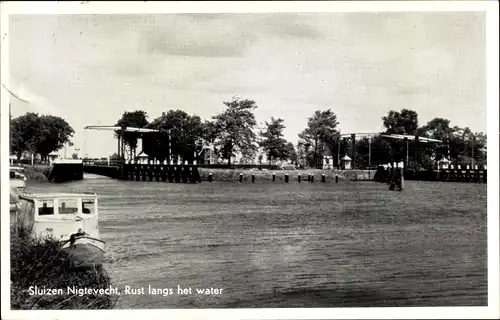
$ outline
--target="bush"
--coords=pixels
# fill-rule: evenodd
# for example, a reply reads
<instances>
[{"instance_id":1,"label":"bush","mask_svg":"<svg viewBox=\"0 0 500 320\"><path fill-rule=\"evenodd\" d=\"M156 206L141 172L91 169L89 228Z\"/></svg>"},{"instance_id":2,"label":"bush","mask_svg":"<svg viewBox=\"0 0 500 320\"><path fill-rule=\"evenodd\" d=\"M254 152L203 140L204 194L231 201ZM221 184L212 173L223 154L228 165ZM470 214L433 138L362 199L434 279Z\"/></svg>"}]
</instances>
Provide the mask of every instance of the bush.
<instances>
[{"instance_id":1,"label":"bush","mask_svg":"<svg viewBox=\"0 0 500 320\"><path fill-rule=\"evenodd\" d=\"M16 310L43 309L112 309L117 299L112 296L95 294L76 295L66 294L66 287L73 287L97 289L101 288L105 289L111 286L110 278L104 269L86 269L82 270L72 269L67 253L61 249L61 243L53 239L34 239L24 236L19 236L11 227L11 309ZM50 289L63 289L64 295L30 295L29 290L32 286Z\"/></svg>"},{"instance_id":2,"label":"bush","mask_svg":"<svg viewBox=\"0 0 500 320\"><path fill-rule=\"evenodd\" d=\"M25 166L24 169L24 173L27 179L30 180L47 180L50 173L51 167L49 166L41 165L37 165L35 166Z\"/></svg>"}]
</instances>

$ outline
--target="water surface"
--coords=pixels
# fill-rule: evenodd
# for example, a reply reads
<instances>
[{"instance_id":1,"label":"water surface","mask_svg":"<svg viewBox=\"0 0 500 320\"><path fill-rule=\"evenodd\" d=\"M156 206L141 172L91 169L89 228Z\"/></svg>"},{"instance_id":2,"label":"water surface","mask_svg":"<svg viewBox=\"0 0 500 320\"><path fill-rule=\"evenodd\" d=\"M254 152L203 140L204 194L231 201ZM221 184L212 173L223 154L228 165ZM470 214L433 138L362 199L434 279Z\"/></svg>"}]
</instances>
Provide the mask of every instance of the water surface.
<instances>
[{"instance_id":1,"label":"water surface","mask_svg":"<svg viewBox=\"0 0 500 320\"><path fill-rule=\"evenodd\" d=\"M467 306L487 304L486 211L486 184L407 182L404 192L389 191L387 185L372 182L310 183L240 183L218 182L192 185L155 182L119 181L87 174L85 180L57 185L30 181L29 191L58 192L96 192L100 197L100 232L108 247L106 267L117 287L173 288L174 295L121 295L117 307L122 308L174 308L311 307L421 306ZM177 295L178 285L184 288L223 288L219 295Z\"/></svg>"}]
</instances>

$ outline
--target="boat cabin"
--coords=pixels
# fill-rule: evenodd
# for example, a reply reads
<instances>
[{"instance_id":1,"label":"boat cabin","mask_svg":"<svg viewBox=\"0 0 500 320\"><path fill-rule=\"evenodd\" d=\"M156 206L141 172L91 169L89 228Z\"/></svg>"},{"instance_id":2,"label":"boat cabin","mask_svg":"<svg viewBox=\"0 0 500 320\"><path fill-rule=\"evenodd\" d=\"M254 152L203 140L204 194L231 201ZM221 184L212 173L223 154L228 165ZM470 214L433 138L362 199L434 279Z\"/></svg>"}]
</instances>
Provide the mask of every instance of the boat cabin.
<instances>
[{"instance_id":1,"label":"boat cabin","mask_svg":"<svg viewBox=\"0 0 500 320\"><path fill-rule=\"evenodd\" d=\"M99 238L98 221L98 200L97 195L93 193L71 194L58 193L60 194L24 194L20 195L20 207L18 219L19 227L33 236L38 237L42 237L51 236L60 240L68 240L72 234L84 232L90 236Z\"/></svg>"}]
</instances>

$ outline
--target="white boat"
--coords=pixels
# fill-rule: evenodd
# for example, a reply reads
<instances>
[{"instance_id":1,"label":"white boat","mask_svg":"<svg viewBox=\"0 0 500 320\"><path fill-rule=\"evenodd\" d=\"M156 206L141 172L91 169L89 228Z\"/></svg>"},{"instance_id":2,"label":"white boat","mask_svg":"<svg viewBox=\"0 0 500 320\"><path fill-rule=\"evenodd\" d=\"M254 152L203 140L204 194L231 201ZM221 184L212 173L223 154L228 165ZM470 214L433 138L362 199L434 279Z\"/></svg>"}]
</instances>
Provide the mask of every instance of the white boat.
<instances>
[{"instance_id":1,"label":"white boat","mask_svg":"<svg viewBox=\"0 0 500 320\"><path fill-rule=\"evenodd\" d=\"M63 250L68 251L73 266L82 268L95 267L101 267L105 250L105 242L99 239L98 218L98 196L94 193L64 193L42 194L30 194L26 193L19 196L20 201L16 218L18 231L34 238L41 239L49 237L61 241Z\"/></svg>"},{"instance_id":2,"label":"white boat","mask_svg":"<svg viewBox=\"0 0 500 320\"><path fill-rule=\"evenodd\" d=\"M10 184L11 188L16 189L24 189L26 186L26 181L27 179L24 173L24 169L23 167L11 166L10 169Z\"/></svg>"}]
</instances>

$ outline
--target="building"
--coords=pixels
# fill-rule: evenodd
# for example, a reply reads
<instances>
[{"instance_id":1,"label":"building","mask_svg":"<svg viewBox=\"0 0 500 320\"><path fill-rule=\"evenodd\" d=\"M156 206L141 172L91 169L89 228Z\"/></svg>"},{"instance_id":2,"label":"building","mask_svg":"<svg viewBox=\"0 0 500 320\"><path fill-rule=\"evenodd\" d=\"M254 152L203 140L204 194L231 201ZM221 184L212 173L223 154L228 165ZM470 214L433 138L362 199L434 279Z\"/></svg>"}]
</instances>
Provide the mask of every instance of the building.
<instances>
[{"instance_id":1,"label":"building","mask_svg":"<svg viewBox=\"0 0 500 320\"><path fill-rule=\"evenodd\" d=\"M217 163L217 157L214 151L214 145L210 143L211 144L207 144L203 145L202 152L202 158L203 164L213 164Z\"/></svg>"},{"instance_id":2,"label":"building","mask_svg":"<svg viewBox=\"0 0 500 320\"><path fill-rule=\"evenodd\" d=\"M53 152L48 155L48 160L51 165L55 160L56 160L60 158L59 154L57 152Z\"/></svg>"},{"instance_id":3,"label":"building","mask_svg":"<svg viewBox=\"0 0 500 320\"><path fill-rule=\"evenodd\" d=\"M325 169L330 170L334 169L333 158L333 156L329 155L324 155L323 158L323 163L322 168Z\"/></svg>"},{"instance_id":4,"label":"building","mask_svg":"<svg viewBox=\"0 0 500 320\"><path fill-rule=\"evenodd\" d=\"M352 160L349 156L345 155L341 160L341 166L343 170L351 170L352 168Z\"/></svg>"},{"instance_id":5,"label":"building","mask_svg":"<svg viewBox=\"0 0 500 320\"><path fill-rule=\"evenodd\" d=\"M450 164L451 162L445 157L442 158L442 159L438 161L438 169L440 170L444 170L449 169Z\"/></svg>"}]
</instances>

